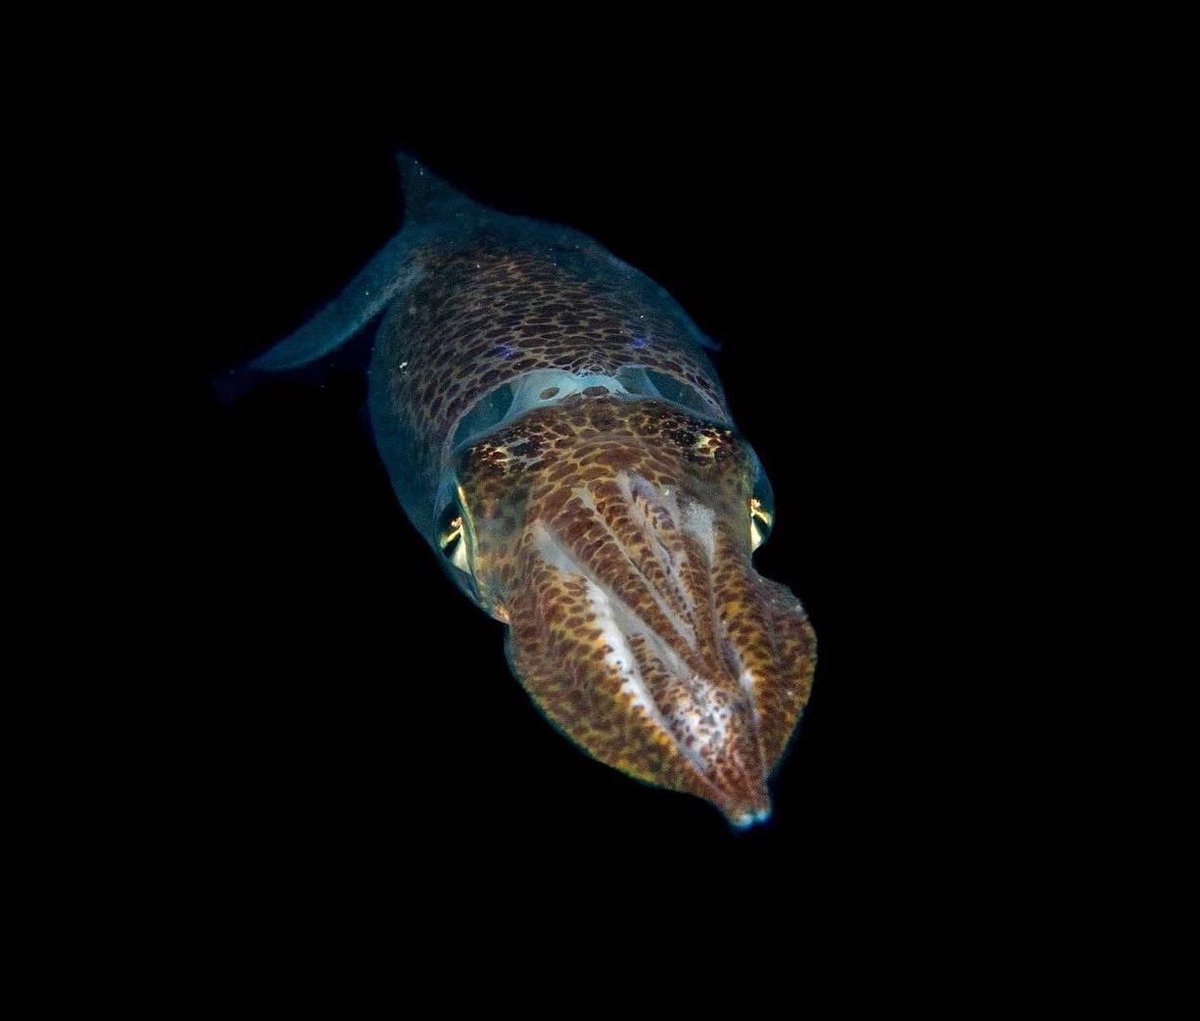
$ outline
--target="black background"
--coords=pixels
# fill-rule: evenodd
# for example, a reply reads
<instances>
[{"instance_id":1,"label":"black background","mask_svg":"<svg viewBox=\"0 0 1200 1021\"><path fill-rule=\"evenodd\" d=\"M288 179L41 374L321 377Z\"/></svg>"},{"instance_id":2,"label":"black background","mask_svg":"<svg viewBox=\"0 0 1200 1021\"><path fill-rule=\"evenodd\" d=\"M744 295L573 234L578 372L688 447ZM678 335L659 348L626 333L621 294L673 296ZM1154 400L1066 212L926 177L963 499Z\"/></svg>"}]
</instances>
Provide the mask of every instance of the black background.
<instances>
[{"instance_id":1,"label":"black background","mask_svg":"<svg viewBox=\"0 0 1200 1021\"><path fill-rule=\"evenodd\" d=\"M948 294L966 281L944 202L955 165L927 158L929 139L882 99L848 120L842 107L779 111L743 124L735 109L715 124L701 111L619 111L583 122L523 119L519 105L456 112L453 118L296 109L283 99L197 124L183 225L198 255L179 284L187 375L180 394L187 503L176 512L189 606L183 618L186 675L168 699L169 784L187 842L214 887L232 878L280 896L311 880L402 900L425 880L497 894L544 888L574 897L583 881L671 888L692 870L783 899L905 888L913 873L962 854L957 822L974 782L955 766L977 710L964 703L949 608L959 599L945 568L969 499L953 481L972 444L955 430L942 377L955 358L944 341L960 323ZM714 357L738 425L758 451L776 490L777 527L755 560L763 574L789 585L810 612L820 647L814 694L791 750L771 784L775 815L767 825L736 834L708 804L637 784L586 758L544 721L507 669L502 630L456 591L396 503L364 422L363 343L335 359L326 376L271 381L229 405L217 399L210 381L294 330L337 291L399 226L402 206L392 155L401 147L483 204L576 226L665 286L723 350Z\"/></svg>"}]
</instances>

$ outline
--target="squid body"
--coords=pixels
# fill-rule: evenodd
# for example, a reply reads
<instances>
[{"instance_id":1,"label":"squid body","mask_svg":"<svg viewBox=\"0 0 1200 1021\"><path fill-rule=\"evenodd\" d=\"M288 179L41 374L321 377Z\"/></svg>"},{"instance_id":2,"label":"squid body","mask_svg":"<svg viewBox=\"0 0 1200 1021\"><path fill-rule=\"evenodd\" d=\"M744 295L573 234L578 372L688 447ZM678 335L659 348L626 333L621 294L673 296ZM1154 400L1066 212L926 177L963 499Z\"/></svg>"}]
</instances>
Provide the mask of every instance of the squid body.
<instances>
[{"instance_id":1,"label":"squid body","mask_svg":"<svg viewBox=\"0 0 1200 1021\"><path fill-rule=\"evenodd\" d=\"M251 364L252 372L286 371L325 356L379 316L370 367L369 406L375 439L404 510L471 601L507 625L511 669L546 716L593 757L639 780L708 799L740 828L770 816L766 779L780 760L810 693L816 641L803 608L788 588L757 575L750 558L773 524L771 491L756 454L737 432L704 347L711 345L664 290L579 232L488 210L456 192L411 158L400 157L406 201L403 227L336 300L301 329Z\"/></svg>"}]
</instances>

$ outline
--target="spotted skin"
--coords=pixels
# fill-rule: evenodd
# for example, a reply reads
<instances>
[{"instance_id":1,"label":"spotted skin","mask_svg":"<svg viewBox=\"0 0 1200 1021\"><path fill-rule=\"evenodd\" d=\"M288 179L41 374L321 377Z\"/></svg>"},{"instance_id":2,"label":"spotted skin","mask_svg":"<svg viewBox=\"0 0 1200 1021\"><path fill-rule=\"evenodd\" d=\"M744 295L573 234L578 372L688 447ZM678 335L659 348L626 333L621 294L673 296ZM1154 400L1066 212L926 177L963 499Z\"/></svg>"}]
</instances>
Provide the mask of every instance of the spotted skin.
<instances>
[{"instance_id":1,"label":"spotted skin","mask_svg":"<svg viewBox=\"0 0 1200 1021\"><path fill-rule=\"evenodd\" d=\"M464 452L457 473L474 537L472 569L482 605L510 624L509 653L514 671L548 717L594 757L638 779L709 799L739 825L759 819L770 809L764 781L781 756L810 692L816 641L799 601L785 588L758 576L752 569L747 512L756 470L753 455L731 429L699 422L658 403L580 394L552 408L535 411ZM615 648L605 617L619 618L626 648Z\"/></svg>"},{"instance_id":2,"label":"spotted skin","mask_svg":"<svg viewBox=\"0 0 1200 1021\"><path fill-rule=\"evenodd\" d=\"M661 288L578 232L495 213L457 194L410 160L402 159L406 192L405 226L332 306L250 366L258 371L277 371L315 361L379 315L370 371L370 412L377 444L408 518L444 557L450 575L481 607L509 625L508 654L514 672L545 714L588 753L632 777L709 800L737 826L765 819L770 810L766 780L782 755L810 693L816 643L802 606L788 590L753 571L751 515L765 482L756 455L737 433L699 330Z\"/></svg>"},{"instance_id":3,"label":"spotted skin","mask_svg":"<svg viewBox=\"0 0 1200 1021\"><path fill-rule=\"evenodd\" d=\"M684 320L662 307L660 298L643 287L629 294L631 273L587 239L565 233L531 249L516 251L502 234L485 230L464 244L424 249L414 260L418 282L387 312L378 340L378 367L387 377L389 405L426 451L439 452L457 421L488 392L524 374L543 369L612 376L628 364L655 369L697 389L708 401L712 415L727 418L724 399L706 358L692 340Z\"/></svg>"},{"instance_id":4,"label":"spotted skin","mask_svg":"<svg viewBox=\"0 0 1200 1021\"><path fill-rule=\"evenodd\" d=\"M489 213L467 217L456 233L430 235L408 255L403 273L410 282L383 315L372 359L372 420L376 436L394 438L380 445L402 502L419 530L432 529L449 487L444 468L452 456L457 426L482 402L503 387L548 374L615 380L623 370L652 370L686 388L699 415L726 423L731 418L711 363L699 345L700 333L661 289L579 233ZM539 392L567 396L561 380L551 378ZM425 481L419 492L412 491L413 479Z\"/></svg>"}]
</instances>

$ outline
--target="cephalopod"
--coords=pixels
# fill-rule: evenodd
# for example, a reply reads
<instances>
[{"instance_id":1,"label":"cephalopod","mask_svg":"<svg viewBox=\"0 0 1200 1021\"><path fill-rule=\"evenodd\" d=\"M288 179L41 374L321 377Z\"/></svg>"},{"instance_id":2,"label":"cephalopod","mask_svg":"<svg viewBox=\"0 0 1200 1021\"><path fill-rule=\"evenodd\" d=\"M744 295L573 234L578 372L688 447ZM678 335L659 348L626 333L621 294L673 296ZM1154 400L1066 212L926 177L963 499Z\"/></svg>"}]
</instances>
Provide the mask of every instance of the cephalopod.
<instances>
[{"instance_id":1,"label":"cephalopod","mask_svg":"<svg viewBox=\"0 0 1200 1021\"><path fill-rule=\"evenodd\" d=\"M407 155L400 158L406 203L402 228L336 299L305 326L249 365L250 373L288 371L323 357L379 318L369 369L369 411L376 443L404 510L462 590L480 607L508 626L507 652L513 671L544 714L593 757L639 780L709 799L738 827L770 815L766 780L782 756L808 698L815 664L815 639L804 610L788 588L757 575L750 557L770 531L774 514L770 487L753 448L738 434L705 348L712 346L665 290L579 232L487 209L455 191Z\"/></svg>"}]
</instances>

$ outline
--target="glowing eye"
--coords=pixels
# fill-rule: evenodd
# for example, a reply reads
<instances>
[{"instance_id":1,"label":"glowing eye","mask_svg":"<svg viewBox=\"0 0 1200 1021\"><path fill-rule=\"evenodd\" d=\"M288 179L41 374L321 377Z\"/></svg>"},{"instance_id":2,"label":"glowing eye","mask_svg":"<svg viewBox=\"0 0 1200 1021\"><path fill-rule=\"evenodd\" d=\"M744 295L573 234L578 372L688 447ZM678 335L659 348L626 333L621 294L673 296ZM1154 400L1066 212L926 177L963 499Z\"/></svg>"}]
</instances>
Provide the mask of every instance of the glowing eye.
<instances>
[{"instance_id":1,"label":"glowing eye","mask_svg":"<svg viewBox=\"0 0 1200 1021\"><path fill-rule=\"evenodd\" d=\"M752 494L748 504L751 546L752 551L757 550L769 537L774 522L775 512L773 492L768 479L762 468L758 465Z\"/></svg>"},{"instance_id":2,"label":"glowing eye","mask_svg":"<svg viewBox=\"0 0 1200 1021\"><path fill-rule=\"evenodd\" d=\"M750 528L752 551L757 549L768 538L773 525L774 514L767 509L757 497L750 499Z\"/></svg>"},{"instance_id":3,"label":"glowing eye","mask_svg":"<svg viewBox=\"0 0 1200 1021\"><path fill-rule=\"evenodd\" d=\"M441 517L442 526L439 530L439 545L443 555L451 564L464 573L470 574L470 567L467 554L467 546L463 518L456 505L451 504L443 513Z\"/></svg>"}]
</instances>

